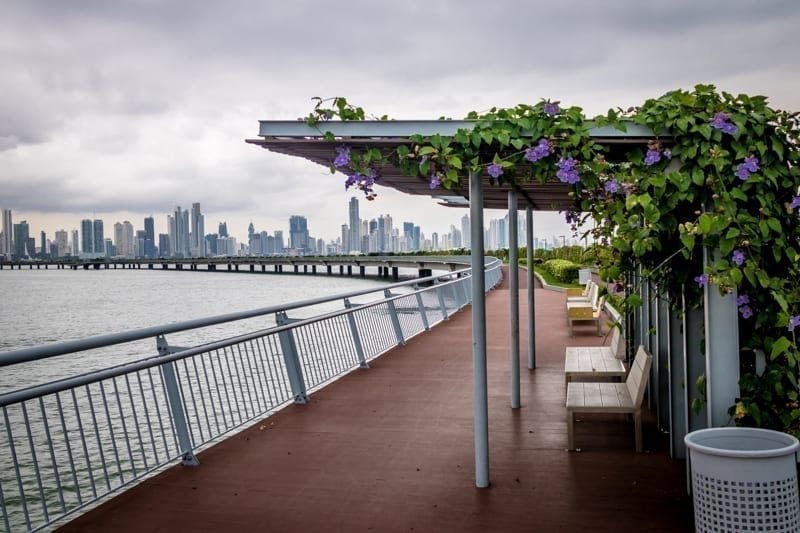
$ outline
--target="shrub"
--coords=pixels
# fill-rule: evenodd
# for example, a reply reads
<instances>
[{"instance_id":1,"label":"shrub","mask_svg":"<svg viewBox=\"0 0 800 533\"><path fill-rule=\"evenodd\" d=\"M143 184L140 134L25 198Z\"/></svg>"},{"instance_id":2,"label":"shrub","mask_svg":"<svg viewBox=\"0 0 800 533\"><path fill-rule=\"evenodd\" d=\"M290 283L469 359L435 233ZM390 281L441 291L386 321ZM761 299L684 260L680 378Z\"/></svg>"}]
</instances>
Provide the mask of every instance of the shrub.
<instances>
[{"instance_id":1,"label":"shrub","mask_svg":"<svg viewBox=\"0 0 800 533\"><path fill-rule=\"evenodd\" d=\"M541 265L559 281L565 283L577 283L579 276L579 269L583 267L580 265L568 260L562 259L550 259Z\"/></svg>"}]
</instances>

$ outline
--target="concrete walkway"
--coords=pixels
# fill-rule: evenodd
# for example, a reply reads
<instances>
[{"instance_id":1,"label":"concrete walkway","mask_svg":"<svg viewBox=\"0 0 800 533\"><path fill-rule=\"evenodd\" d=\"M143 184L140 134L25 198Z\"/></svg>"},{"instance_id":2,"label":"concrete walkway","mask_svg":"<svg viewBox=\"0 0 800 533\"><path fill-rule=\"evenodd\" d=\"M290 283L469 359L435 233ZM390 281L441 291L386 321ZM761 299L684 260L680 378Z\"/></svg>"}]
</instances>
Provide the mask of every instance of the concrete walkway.
<instances>
[{"instance_id":1,"label":"concrete walkway","mask_svg":"<svg viewBox=\"0 0 800 533\"><path fill-rule=\"evenodd\" d=\"M567 452L563 365L565 346L602 344L592 325L576 327L575 337L568 337L563 293L536 288L537 370L527 371L526 291L520 291L521 323L522 409L510 409L509 291L505 284L487 294L487 326L491 488L475 489L474 462L470 307L454 316L447 322L372 361L368 370L357 370L312 395L309 405L292 405L200 454L201 467L173 467L69 523L62 531L188 531L353 532L692 531L691 500L686 494L685 462L669 459L666 441L655 427L652 413L644 414L644 453L634 453L633 424L621 415L588 416L576 426L576 440L582 452Z\"/></svg>"}]
</instances>

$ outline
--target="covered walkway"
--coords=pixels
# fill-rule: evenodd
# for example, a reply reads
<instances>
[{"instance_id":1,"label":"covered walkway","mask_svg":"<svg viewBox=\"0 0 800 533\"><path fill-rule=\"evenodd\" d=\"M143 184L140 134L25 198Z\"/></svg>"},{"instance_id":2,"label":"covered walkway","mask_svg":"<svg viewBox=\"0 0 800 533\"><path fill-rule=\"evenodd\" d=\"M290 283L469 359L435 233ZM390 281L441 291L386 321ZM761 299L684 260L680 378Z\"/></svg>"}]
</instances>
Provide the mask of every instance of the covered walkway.
<instances>
[{"instance_id":1,"label":"covered walkway","mask_svg":"<svg viewBox=\"0 0 800 533\"><path fill-rule=\"evenodd\" d=\"M510 408L509 290L506 283L486 296L491 488L477 489L474 477L471 308L451 316L450 321L371 362L369 370L357 370L312 395L309 405L293 405L199 455L201 467L175 466L61 528L65 531L184 531L357 532L676 531L691 531L691 500L686 494L685 462L669 458L667 439L657 431L652 413L644 412L644 453L634 453L632 424L621 415L597 415L576 425L576 441L582 452L567 452L563 365L565 345L600 344L592 326L576 327L575 337L568 337L563 293L536 288L536 370L526 370L526 328L521 328L522 409ZM521 323L526 319L525 275L520 275Z\"/></svg>"}]
</instances>

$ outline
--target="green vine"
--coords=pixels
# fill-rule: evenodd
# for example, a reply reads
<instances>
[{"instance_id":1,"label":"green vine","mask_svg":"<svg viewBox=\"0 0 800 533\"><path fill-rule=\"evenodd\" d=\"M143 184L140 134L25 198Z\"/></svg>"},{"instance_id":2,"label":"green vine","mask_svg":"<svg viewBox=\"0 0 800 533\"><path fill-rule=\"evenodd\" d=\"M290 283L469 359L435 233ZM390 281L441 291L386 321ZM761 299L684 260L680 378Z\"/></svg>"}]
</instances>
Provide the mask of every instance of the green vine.
<instances>
[{"instance_id":1,"label":"green vine","mask_svg":"<svg viewBox=\"0 0 800 533\"><path fill-rule=\"evenodd\" d=\"M735 298L739 310L740 396L729 412L739 424L773 428L800 434L800 409L797 380L800 358L795 334L800 325L800 167L800 120L796 114L770 108L765 97L720 93L711 85L697 85L693 91L676 90L625 111L618 109L588 120L579 107L566 107L548 100L467 115L475 126L450 136L412 136L410 144L387 150L340 143L330 171L347 173L347 186L359 188L372 200L382 165L392 163L406 175L425 177L433 188L459 188L469 172L481 171L494 184L561 181L572 186L576 210L565 214L577 232L589 218L595 222L587 232L611 251L602 255L601 273L612 289L623 289L635 267L677 309L683 298L691 308L701 305L706 284L718 288L721 294ZM588 133L593 126L609 126L624 131L630 123L646 126L654 133L649 145L617 152L596 143ZM364 111L339 97L327 100L319 99L306 120L332 142L341 142L323 127L326 120L366 120ZM625 309L642 304L640 297L629 289L623 300ZM760 371L754 361L758 352L764 352L765 368Z\"/></svg>"}]
</instances>

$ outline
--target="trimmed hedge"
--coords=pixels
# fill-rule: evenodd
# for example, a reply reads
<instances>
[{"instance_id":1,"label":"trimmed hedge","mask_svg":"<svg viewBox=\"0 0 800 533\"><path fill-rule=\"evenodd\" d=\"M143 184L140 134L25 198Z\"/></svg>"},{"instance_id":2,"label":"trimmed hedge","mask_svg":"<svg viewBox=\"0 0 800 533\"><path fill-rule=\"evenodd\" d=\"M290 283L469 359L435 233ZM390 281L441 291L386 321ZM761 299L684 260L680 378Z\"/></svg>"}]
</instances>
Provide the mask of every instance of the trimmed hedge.
<instances>
[{"instance_id":1,"label":"trimmed hedge","mask_svg":"<svg viewBox=\"0 0 800 533\"><path fill-rule=\"evenodd\" d=\"M563 259L551 259L543 263L542 267L552 274L558 281L565 283L577 283L579 276L579 270L584 267L571 261Z\"/></svg>"}]
</instances>

